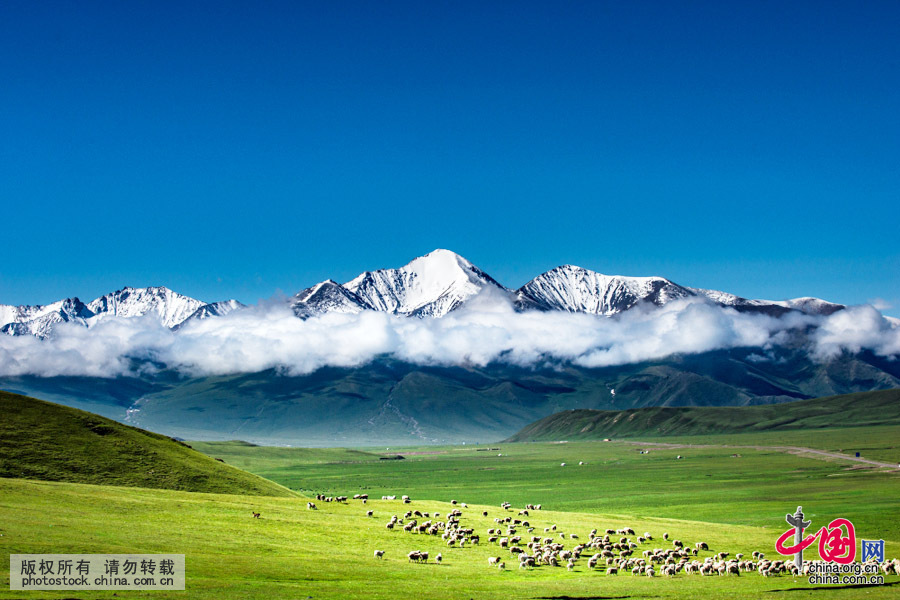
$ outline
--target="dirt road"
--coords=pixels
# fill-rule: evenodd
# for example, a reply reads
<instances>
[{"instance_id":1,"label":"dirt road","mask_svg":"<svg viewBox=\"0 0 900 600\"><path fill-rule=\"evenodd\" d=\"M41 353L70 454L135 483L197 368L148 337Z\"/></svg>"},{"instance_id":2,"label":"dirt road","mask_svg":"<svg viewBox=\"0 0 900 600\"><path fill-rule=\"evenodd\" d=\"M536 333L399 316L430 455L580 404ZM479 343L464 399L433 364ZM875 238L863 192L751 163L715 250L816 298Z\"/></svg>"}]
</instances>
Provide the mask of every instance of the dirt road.
<instances>
[{"instance_id":1,"label":"dirt road","mask_svg":"<svg viewBox=\"0 0 900 600\"><path fill-rule=\"evenodd\" d=\"M900 469L900 465L873 460L849 455L837 452L821 450L803 447L791 446L736 445L698 444L685 444L654 442L645 442L621 440L611 440L619 442L637 445L673 448L721 448L736 449L773 450L798 455L812 455L811 458L819 458L823 460L832 459L844 460L861 463L883 468Z\"/></svg>"}]
</instances>

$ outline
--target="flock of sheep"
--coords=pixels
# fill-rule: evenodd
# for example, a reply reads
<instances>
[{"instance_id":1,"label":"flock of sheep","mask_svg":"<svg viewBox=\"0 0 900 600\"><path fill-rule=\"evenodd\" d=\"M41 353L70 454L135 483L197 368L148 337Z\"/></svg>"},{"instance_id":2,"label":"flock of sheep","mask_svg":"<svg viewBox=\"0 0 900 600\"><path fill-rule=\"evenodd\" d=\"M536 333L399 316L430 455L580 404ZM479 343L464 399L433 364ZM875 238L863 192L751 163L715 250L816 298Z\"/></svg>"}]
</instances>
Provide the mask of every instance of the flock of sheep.
<instances>
[{"instance_id":1,"label":"flock of sheep","mask_svg":"<svg viewBox=\"0 0 900 600\"><path fill-rule=\"evenodd\" d=\"M674 577L680 572L690 575L738 575L754 571L765 577L787 574L798 576L801 572L791 560L769 560L760 552L753 552L749 558L740 553L718 552L700 559L698 554L710 551L709 545L702 541L687 547L681 540L672 539L669 547L650 547L655 538L648 532L637 536L633 528L607 529L601 534L597 529L591 530L583 543L577 534L560 532L555 524L543 528L543 535L536 534L536 528L526 519L530 512L542 509L538 504L528 505L513 515L511 503L501 504L502 514L494 519L497 526L486 530L487 542L507 552L509 556L489 556L487 564L504 571L507 559L521 569L564 566L571 572L580 561L585 561L589 570L603 570L611 576L629 572L633 575ZM454 508L441 519L441 514L410 510L401 517L394 514L384 527L391 531L402 528L405 533L440 536L447 546L463 548L480 544L481 538L474 528L462 525L463 512L458 508ZM900 559L882 562L880 567L885 575L900 575ZM410 562L427 563L430 555L428 551L412 550L406 555ZM805 560L801 573L808 574L813 563ZM374 558L384 558L385 550L374 550ZM434 560L441 564L443 556L438 552ZM662 539L669 542L669 533L663 533ZM407 496L402 496L404 503L412 502ZM451 504L467 507L452 499ZM374 513L370 510L366 513L370 518ZM483 511L482 516L488 516L488 511Z\"/></svg>"}]
</instances>

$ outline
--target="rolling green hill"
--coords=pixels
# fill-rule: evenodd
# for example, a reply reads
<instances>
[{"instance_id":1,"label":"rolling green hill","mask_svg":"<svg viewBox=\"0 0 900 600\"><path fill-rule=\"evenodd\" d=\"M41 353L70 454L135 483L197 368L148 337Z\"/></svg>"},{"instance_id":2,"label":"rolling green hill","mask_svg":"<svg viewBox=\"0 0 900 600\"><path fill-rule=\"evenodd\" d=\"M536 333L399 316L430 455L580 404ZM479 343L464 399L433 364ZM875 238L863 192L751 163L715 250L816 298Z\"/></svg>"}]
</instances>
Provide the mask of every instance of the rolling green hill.
<instances>
[{"instance_id":1,"label":"rolling green hill","mask_svg":"<svg viewBox=\"0 0 900 600\"><path fill-rule=\"evenodd\" d=\"M122 424L94 414L16 394L0 392L0 477L167 489L187 491L254 495L289 496L294 494L282 486L214 460L173 439Z\"/></svg>"},{"instance_id":2,"label":"rolling green hill","mask_svg":"<svg viewBox=\"0 0 900 600\"><path fill-rule=\"evenodd\" d=\"M574 410L559 412L530 424L505 441L511 442L596 439L647 436L692 435L733 433L900 424L900 388L833 396L769 405L742 407L655 407L617 411L595 410Z\"/></svg>"}]
</instances>

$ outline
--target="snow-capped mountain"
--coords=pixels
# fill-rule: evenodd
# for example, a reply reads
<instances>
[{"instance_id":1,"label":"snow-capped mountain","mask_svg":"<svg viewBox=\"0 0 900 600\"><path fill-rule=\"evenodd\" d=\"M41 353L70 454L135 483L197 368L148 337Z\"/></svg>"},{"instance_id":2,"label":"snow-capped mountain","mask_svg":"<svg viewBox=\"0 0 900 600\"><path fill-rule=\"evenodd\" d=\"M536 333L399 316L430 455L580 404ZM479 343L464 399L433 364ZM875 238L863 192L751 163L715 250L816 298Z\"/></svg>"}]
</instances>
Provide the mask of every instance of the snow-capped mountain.
<instances>
[{"instance_id":1,"label":"snow-capped mountain","mask_svg":"<svg viewBox=\"0 0 900 600\"><path fill-rule=\"evenodd\" d=\"M11 335L33 335L40 338L48 338L59 323L74 322L89 327L110 316L125 317L139 317L149 314L155 316L163 326L173 328L205 307L209 307L208 316L221 315L237 307L228 308L229 302L241 305L235 301L223 302L213 306L163 287L133 288L127 287L100 297L86 304L77 298L69 298L45 305L33 306L0 306L0 333Z\"/></svg>"},{"instance_id":2,"label":"snow-capped mountain","mask_svg":"<svg viewBox=\"0 0 900 600\"><path fill-rule=\"evenodd\" d=\"M330 312L347 313L355 314L369 308L357 295L332 280L327 280L302 291L293 296L288 303L297 316L304 319L313 316Z\"/></svg>"},{"instance_id":3,"label":"snow-capped mountain","mask_svg":"<svg viewBox=\"0 0 900 600\"><path fill-rule=\"evenodd\" d=\"M246 305L232 299L233 300L215 302L202 305L185 320L172 327L172 329L177 329L192 321L223 316L240 309L246 308Z\"/></svg>"},{"instance_id":4,"label":"snow-capped mountain","mask_svg":"<svg viewBox=\"0 0 900 600\"><path fill-rule=\"evenodd\" d=\"M464 258L451 251L440 249L418 258L398 269L384 269L364 272L343 286L359 298L369 309L402 315L440 317L455 309L486 287L493 287L506 293L510 293L491 277Z\"/></svg>"},{"instance_id":5,"label":"snow-capped mountain","mask_svg":"<svg viewBox=\"0 0 900 600\"><path fill-rule=\"evenodd\" d=\"M14 306L4 305L0 306L0 333L11 335L32 335L43 338L48 336L56 324L75 321L85 325L87 320L94 316L93 312L77 298L69 298L45 305L27 306Z\"/></svg>"},{"instance_id":6,"label":"snow-capped mountain","mask_svg":"<svg viewBox=\"0 0 900 600\"><path fill-rule=\"evenodd\" d=\"M610 316L629 309L641 302L648 302L660 307L670 301L693 296L691 291L666 279L658 277L633 277L609 276L572 265L563 265L542 274L530 281L517 291L517 305L523 309L554 310Z\"/></svg>"},{"instance_id":7,"label":"snow-capped mountain","mask_svg":"<svg viewBox=\"0 0 900 600\"><path fill-rule=\"evenodd\" d=\"M173 327L186 319L206 303L180 294L165 287L158 287L136 288L126 287L121 290L102 296L87 304L88 309L96 315L102 314L111 316L128 317L137 317L151 313L157 316L161 324L167 327Z\"/></svg>"},{"instance_id":8,"label":"snow-capped mountain","mask_svg":"<svg viewBox=\"0 0 900 600\"><path fill-rule=\"evenodd\" d=\"M816 315L828 315L846 307L815 298L806 297L782 301L752 300L722 291L685 287L661 277L638 277L610 276L572 265L563 265L539 275L514 292L508 289L466 259L451 251L438 249L399 268L367 271L342 285L330 279L298 292L287 301L297 317L304 319L331 312L355 314L367 310L386 312L403 316L439 318L460 307L483 290L490 289L513 301L517 310L563 311L612 316L631 309L639 304L662 306L676 299L697 298L739 311L764 313L777 316L793 311ZM234 300L208 304L163 287L132 288L127 287L84 304L76 297L41 306L0 306L0 334L48 337L58 323L75 322L89 327L110 316L126 318L153 315L163 326L176 329L186 321L220 317L247 307Z\"/></svg>"},{"instance_id":9,"label":"snow-capped mountain","mask_svg":"<svg viewBox=\"0 0 900 600\"><path fill-rule=\"evenodd\" d=\"M630 309L641 302L662 306L674 300L697 297L743 312L758 312L778 316L794 310L813 315L829 315L846 307L815 298L806 297L781 301L757 300L748 299L722 291L684 287L662 277L637 277L609 276L572 265L565 265L543 273L526 284L516 292L517 298L516 303L519 310L555 310L611 316Z\"/></svg>"},{"instance_id":10,"label":"snow-capped mountain","mask_svg":"<svg viewBox=\"0 0 900 600\"><path fill-rule=\"evenodd\" d=\"M847 307L843 305L829 302L818 298L810 297L802 297L783 301L760 301L782 306L808 314L817 315L829 315Z\"/></svg>"}]
</instances>

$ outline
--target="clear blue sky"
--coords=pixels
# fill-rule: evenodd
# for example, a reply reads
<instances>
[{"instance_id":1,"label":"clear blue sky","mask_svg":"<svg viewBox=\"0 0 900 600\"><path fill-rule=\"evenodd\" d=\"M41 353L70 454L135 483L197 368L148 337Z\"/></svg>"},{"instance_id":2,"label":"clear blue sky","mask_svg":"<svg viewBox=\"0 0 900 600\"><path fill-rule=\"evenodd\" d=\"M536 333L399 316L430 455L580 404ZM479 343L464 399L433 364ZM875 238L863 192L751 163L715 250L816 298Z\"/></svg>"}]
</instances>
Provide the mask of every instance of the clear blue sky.
<instances>
[{"instance_id":1,"label":"clear blue sky","mask_svg":"<svg viewBox=\"0 0 900 600\"><path fill-rule=\"evenodd\" d=\"M43 303L73 295L86 300L124 286L164 285L207 301L234 298L247 302L300 289L328 277L344 282L365 269L398 266L439 246L457 251L512 288L561 263L573 263L609 274L663 275L679 283L771 299L813 295L848 304L883 298L900 313L900 46L897 42L900 2L458 2L9 2L0 3L0 204L3 218L0 304Z\"/></svg>"}]
</instances>

